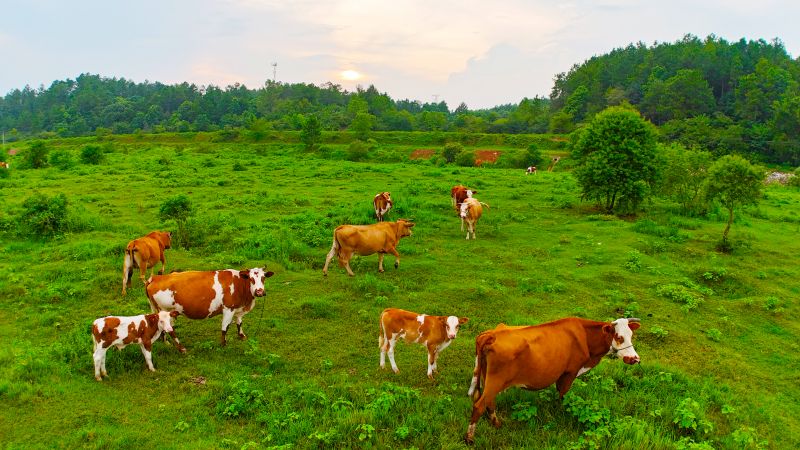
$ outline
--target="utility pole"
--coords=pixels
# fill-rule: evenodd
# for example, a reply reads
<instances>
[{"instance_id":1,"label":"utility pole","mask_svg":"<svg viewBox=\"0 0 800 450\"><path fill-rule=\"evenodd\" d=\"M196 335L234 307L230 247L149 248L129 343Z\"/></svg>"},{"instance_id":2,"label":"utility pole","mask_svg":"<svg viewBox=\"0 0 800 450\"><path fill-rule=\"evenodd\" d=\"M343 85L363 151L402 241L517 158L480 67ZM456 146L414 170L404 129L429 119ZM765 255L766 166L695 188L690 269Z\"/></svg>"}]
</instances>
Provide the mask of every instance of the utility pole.
<instances>
[{"instance_id":1,"label":"utility pole","mask_svg":"<svg viewBox=\"0 0 800 450\"><path fill-rule=\"evenodd\" d=\"M272 62L271 65L273 69L273 83L277 82L276 81L276 75L278 62Z\"/></svg>"}]
</instances>

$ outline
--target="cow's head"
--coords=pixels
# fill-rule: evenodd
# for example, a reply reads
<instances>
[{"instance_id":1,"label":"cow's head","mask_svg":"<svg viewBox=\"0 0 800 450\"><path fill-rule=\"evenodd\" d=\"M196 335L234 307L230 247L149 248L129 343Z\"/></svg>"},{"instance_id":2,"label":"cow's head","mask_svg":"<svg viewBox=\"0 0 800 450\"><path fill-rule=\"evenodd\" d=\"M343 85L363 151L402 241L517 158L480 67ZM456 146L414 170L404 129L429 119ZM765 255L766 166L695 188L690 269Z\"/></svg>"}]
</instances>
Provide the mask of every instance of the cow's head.
<instances>
[{"instance_id":1,"label":"cow's head","mask_svg":"<svg viewBox=\"0 0 800 450\"><path fill-rule=\"evenodd\" d=\"M641 361L633 346L632 340L634 331L640 327L639 319L633 318L621 318L603 326L603 331L611 336L611 346L609 350L609 354L620 356L626 364L636 364Z\"/></svg>"},{"instance_id":2,"label":"cow's head","mask_svg":"<svg viewBox=\"0 0 800 450\"><path fill-rule=\"evenodd\" d=\"M261 268L256 268L252 269L239 271L239 276L244 279L250 280L250 288L251 294L255 297L263 297L265 294L265 287L264 283L265 279L271 277L274 273L270 271L268 272Z\"/></svg>"},{"instance_id":3,"label":"cow's head","mask_svg":"<svg viewBox=\"0 0 800 450\"><path fill-rule=\"evenodd\" d=\"M469 319L465 317L460 318L456 316L449 316L445 318L443 317L446 327L447 339L450 340L455 339L457 335L458 330L461 324L466 323Z\"/></svg>"},{"instance_id":4,"label":"cow's head","mask_svg":"<svg viewBox=\"0 0 800 450\"><path fill-rule=\"evenodd\" d=\"M163 244L165 249L170 249L171 247L172 233L170 232L162 232L161 235L162 233Z\"/></svg>"},{"instance_id":5,"label":"cow's head","mask_svg":"<svg viewBox=\"0 0 800 450\"><path fill-rule=\"evenodd\" d=\"M158 314L158 328L162 331L168 333L173 332L172 322L174 318L181 314L177 311L166 312L168 311L160 311Z\"/></svg>"},{"instance_id":6,"label":"cow's head","mask_svg":"<svg viewBox=\"0 0 800 450\"><path fill-rule=\"evenodd\" d=\"M415 227L415 223L405 219L398 219L397 223L398 225L398 233L400 238L410 236L413 234L411 228Z\"/></svg>"},{"instance_id":7,"label":"cow's head","mask_svg":"<svg viewBox=\"0 0 800 450\"><path fill-rule=\"evenodd\" d=\"M469 190L469 188L466 192L467 199L468 198L472 198L474 194L476 194L479 192L476 190Z\"/></svg>"}]
</instances>

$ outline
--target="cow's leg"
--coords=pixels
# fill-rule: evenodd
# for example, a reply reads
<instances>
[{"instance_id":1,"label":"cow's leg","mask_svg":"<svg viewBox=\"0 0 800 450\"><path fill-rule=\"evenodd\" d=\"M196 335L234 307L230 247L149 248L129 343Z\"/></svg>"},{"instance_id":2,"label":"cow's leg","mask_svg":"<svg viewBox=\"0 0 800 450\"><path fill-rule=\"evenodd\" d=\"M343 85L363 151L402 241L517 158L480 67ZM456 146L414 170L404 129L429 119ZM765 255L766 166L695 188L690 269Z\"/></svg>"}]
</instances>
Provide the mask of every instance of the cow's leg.
<instances>
[{"instance_id":1,"label":"cow's leg","mask_svg":"<svg viewBox=\"0 0 800 450\"><path fill-rule=\"evenodd\" d=\"M323 276L327 276L328 269L330 261L331 261L336 254L337 252L337 245L335 236L334 235L333 243L331 249L327 255L324 267L323 268Z\"/></svg>"},{"instance_id":2,"label":"cow's leg","mask_svg":"<svg viewBox=\"0 0 800 450\"><path fill-rule=\"evenodd\" d=\"M347 272L350 277L354 276L354 273L351 268L349 262L350 262L349 257L345 262L345 267Z\"/></svg>"},{"instance_id":3,"label":"cow's leg","mask_svg":"<svg viewBox=\"0 0 800 450\"><path fill-rule=\"evenodd\" d=\"M398 252L395 247L393 247L389 249L389 253L390 252L394 255L396 260L394 265L397 270L399 268L400 256Z\"/></svg>"},{"instance_id":4,"label":"cow's leg","mask_svg":"<svg viewBox=\"0 0 800 450\"><path fill-rule=\"evenodd\" d=\"M463 233L464 229L464 218L462 218L464 217L460 218L461 222L461 230Z\"/></svg>"},{"instance_id":5,"label":"cow's leg","mask_svg":"<svg viewBox=\"0 0 800 450\"><path fill-rule=\"evenodd\" d=\"M221 340L221 345L226 347L226 337L227 329L232 321L234 316L234 311L227 308L223 308L222 315Z\"/></svg>"},{"instance_id":6,"label":"cow's leg","mask_svg":"<svg viewBox=\"0 0 800 450\"><path fill-rule=\"evenodd\" d=\"M383 369L385 368L385 363L386 349L385 342L388 343L386 339L384 338L383 331L379 334L379 338L380 360L380 368Z\"/></svg>"},{"instance_id":7,"label":"cow's leg","mask_svg":"<svg viewBox=\"0 0 800 450\"><path fill-rule=\"evenodd\" d=\"M427 375L430 380L434 380L433 373L435 369L437 354L437 350L435 345L430 345L427 347L428 351L428 364Z\"/></svg>"},{"instance_id":8,"label":"cow's leg","mask_svg":"<svg viewBox=\"0 0 800 450\"><path fill-rule=\"evenodd\" d=\"M384 272L383 262L385 254L386 253L379 253L379 272L382 273Z\"/></svg>"},{"instance_id":9,"label":"cow's leg","mask_svg":"<svg viewBox=\"0 0 800 450\"><path fill-rule=\"evenodd\" d=\"M473 409L465 440L469 444L474 443L474 437L476 425L483 414L489 409L493 415L495 404L495 397L506 388L499 385L495 386L493 382L487 377L485 384L483 393L473 404ZM499 421L495 424L496 416L493 420L493 425L499 426Z\"/></svg>"},{"instance_id":10,"label":"cow's leg","mask_svg":"<svg viewBox=\"0 0 800 450\"><path fill-rule=\"evenodd\" d=\"M248 339L246 335L243 331L242 325L242 321L244 316L247 312L243 308L235 313L235 318L236 318L238 338L242 340Z\"/></svg>"},{"instance_id":11,"label":"cow's leg","mask_svg":"<svg viewBox=\"0 0 800 450\"><path fill-rule=\"evenodd\" d=\"M153 365L152 360L152 351L151 353L152 346L150 341L143 341L140 345L141 350L145 358L148 368L152 372L156 371Z\"/></svg>"},{"instance_id":12,"label":"cow's leg","mask_svg":"<svg viewBox=\"0 0 800 450\"><path fill-rule=\"evenodd\" d=\"M166 262L165 259L165 253L162 249L160 260L161 264L161 267L158 273L159 275L163 275L163 274L165 271Z\"/></svg>"},{"instance_id":13,"label":"cow's leg","mask_svg":"<svg viewBox=\"0 0 800 450\"><path fill-rule=\"evenodd\" d=\"M130 279L132 275L132 266L133 262L130 254L126 250L125 254L123 268L122 291L122 296L126 295L126 287L131 285Z\"/></svg>"},{"instance_id":14,"label":"cow's leg","mask_svg":"<svg viewBox=\"0 0 800 450\"><path fill-rule=\"evenodd\" d=\"M172 339L175 344L176 349L182 353L186 353L186 348L181 344L174 331L174 330L168 333ZM164 336L164 339L166 343L166 336Z\"/></svg>"},{"instance_id":15,"label":"cow's leg","mask_svg":"<svg viewBox=\"0 0 800 450\"><path fill-rule=\"evenodd\" d=\"M556 382L556 387L559 393L561 399L563 399L564 395L569 391L576 377L576 374L571 372L565 372Z\"/></svg>"},{"instance_id":16,"label":"cow's leg","mask_svg":"<svg viewBox=\"0 0 800 450\"><path fill-rule=\"evenodd\" d=\"M392 369L395 373L399 373L399 370L396 364L394 356L394 352L398 334L393 332L391 339L389 339L388 347L388 355Z\"/></svg>"},{"instance_id":17,"label":"cow's leg","mask_svg":"<svg viewBox=\"0 0 800 450\"><path fill-rule=\"evenodd\" d=\"M106 374L105 367L105 359L106 349L100 345L96 345L93 355L93 358L95 370L95 377L97 381L102 381L102 377Z\"/></svg>"}]
</instances>

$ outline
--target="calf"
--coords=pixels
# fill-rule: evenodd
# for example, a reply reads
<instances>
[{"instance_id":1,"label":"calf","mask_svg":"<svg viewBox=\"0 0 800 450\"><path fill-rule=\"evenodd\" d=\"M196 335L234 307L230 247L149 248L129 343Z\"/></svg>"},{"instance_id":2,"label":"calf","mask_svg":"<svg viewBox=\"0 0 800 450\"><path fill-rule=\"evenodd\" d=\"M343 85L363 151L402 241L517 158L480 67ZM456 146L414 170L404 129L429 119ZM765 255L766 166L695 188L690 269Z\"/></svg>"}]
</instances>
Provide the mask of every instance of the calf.
<instances>
[{"instance_id":1,"label":"calf","mask_svg":"<svg viewBox=\"0 0 800 450\"><path fill-rule=\"evenodd\" d=\"M246 339L242 326L243 316L253 309L256 297L263 297L265 293L265 279L272 276L274 272L266 272L261 267L247 270L189 271L151 277L147 282L146 291L152 310L178 311L191 319L203 319L222 314L221 345L225 347L227 329L235 316L237 322L237 330L240 339ZM184 348L177 343L178 350L185 352Z\"/></svg>"},{"instance_id":2,"label":"calf","mask_svg":"<svg viewBox=\"0 0 800 450\"><path fill-rule=\"evenodd\" d=\"M481 202L474 198L468 198L462 203L461 208L460 215L462 222L462 232L463 230L463 224L466 220L467 226L467 232L466 239L470 240L470 233L472 234L472 238L476 240L475 229L476 224L482 215L482 205L487 206L487 204Z\"/></svg>"},{"instance_id":3,"label":"calf","mask_svg":"<svg viewBox=\"0 0 800 450\"><path fill-rule=\"evenodd\" d=\"M396 256L395 268L399 267L400 258L396 248L401 238L412 235L412 229L415 223L399 218L397 222L384 222L368 225L341 225L335 229L332 247L326 258L325 264L323 268L323 275L327 276L329 264L333 257L337 255L340 265L345 267L350 277L355 275L350 267L349 262L353 254L365 256L379 253L379 272L384 272L383 261L385 253L391 253Z\"/></svg>"},{"instance_id":4,"label":"calf","mask_svg":"<svg viewBox=\"0 0 800 450\"><path fill-rule=\"evenodd\" d=\"M4 161L0 161L0 168L10 169L10 165L9 163Z\"/></svg>"},{"instance_id":5,"label":"calf","mask_svg":"<svg viewBox=\"0 0 800 450\"><path fill-rule=\"evenodd\" d=\"M177 343L171 320L179 315L177 311L169 312L162 311L157 313L127 317L111 316L97 319L93 322L92 331L94 345L93 350L93 355L95 371L95 378L99 381L108 376L106 369L106 352L112 346L121 349L131 344L139 344L146 361L149 371L155 371L151 357L152 343L158 339L162 332L170 334Z\"/></svg>"},{"instance_id":6,"label":"calf","mask_svg":"<svg viewBox=\"0 0 800 450\"><path fill-rule=\"evenodd\" d=\"M529 166L526 170L526 175L529 174L536 174L537 172L537 168L534 166Z\"/></svg>"},{"instance_id":7,"label":"calf","mask_svg":"<svg viewBox=\"0 0 800 450\"><path fill-rule=\"evenodd\" d=\"M376 216L378 222L382 222L384 217L392 207L393 205L389 192L383 192L376 195L373 200L373 204Z\"/></svg>"},{"instance_id":8,"label":"calf","mask_svg":"<svg viewBox=\"0 0 800 450\"><path fill-rule=\"evenodd\" d=\"M467 443L473 443L476 424L487 409L494 427L500 427L500 422L495 413L495 397L509 387L517 386L530 390L539 390L555 383L561 398L568 392L576 377L592 369L607 355L620 355L626 364L637 364L640 360L632 344L633 331L639 328L639 319L623 318L610 322L600 322L577 318L568 318L535 326L506 326L502 324L494 329L480 334L476 339L476 359L474 373L468 394L473 397L473 410L466 437Z\"/></svg>"},{"instance_id":9,"label":"calf","mask_svg":"<svg viewBox=\"0 0 800 450\"><path fill-rule=\"evenodd\" d=\"M126 295L126 288L131 285L131 280L134 267L140 267L140 278L143 283L145 282L145 276L147 268L153 268L152 276L155 271L154 267L160 261L162 265L159 271L159 275L163 274L165 267L165 259L164 250L171 248L171 241L172 233L168 232L154 231L144 237L132 240L128 244L125 250L123 273L122 295Z\"/></svg>"},{"instance_id":10,"label":"calf","mask_svg":"<svg viewBox=\"0 0 800 450\"><path fill-rule=\"evenodd\" d=\"M438 372L437 367L437 360L439 353L447 347L456 337L460 325L467 322L469 318L461 318L454 316L430 316L393 308L384 309L380 317L380 332L379 336L380 358L380 367L385 368L385 357L387 353L394 373L399 373L394 357L394 350L397 339L402 338L407 342L419 343L427 347L428 353L428 363L427 376L432 380L434 371Z\"/></svg>"}]
</instances>

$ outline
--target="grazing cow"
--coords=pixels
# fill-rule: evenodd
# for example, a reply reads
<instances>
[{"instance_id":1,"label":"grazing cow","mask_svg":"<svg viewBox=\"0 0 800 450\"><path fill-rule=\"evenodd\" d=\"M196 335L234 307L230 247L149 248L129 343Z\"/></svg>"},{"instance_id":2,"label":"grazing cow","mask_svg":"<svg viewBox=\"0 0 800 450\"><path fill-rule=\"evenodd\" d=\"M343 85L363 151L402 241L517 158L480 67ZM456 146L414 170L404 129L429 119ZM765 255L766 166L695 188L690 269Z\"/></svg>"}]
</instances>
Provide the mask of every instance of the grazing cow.
<instances>
[{"instance_id":1,"label":"grazing cow","mask_svg":"<svg viewBox=\"0 0 800 450\"><path fill-rule=\"evenodd\" d=\"M526 170L526 175L529 174L535 174L537 173L537 169L536 166L529 166Z\"/></svg>"},{"instance_id":2,"label":"grazing cow","mask_svg":"<svg viewBox=\"0 0 800 450\"><path fill-rule=\"evenodd\" d=\"M466 198L471 198L473 195L478 193L478 191L469 189L462 185L456 185L451 190L451 198L453 207L459 212L461 207L461 205Z\"/></svg>"},{"instance_id":3,"label":"grazing cow","mask_svg":"<svg viewBox=\"0 0 800 450\"><path fill-rule=\"evenodd\" d=\"M162 265L159 271L159 275L163 274L165 267L165 257L164 250L171 248L171 242L172 232L153 231L144 237L132 240L128 244L125 250L123 273L122 295L126 295L126 288L131 285L131 280L134 267L140 267L140 279L144 283L147 268L153 268L151 275L155 272L155 265L160 261Z\"/></svg>"},{"instance_id":4,"label":"grazing cow","mask_svg":"<svg viewBox=\"0 0 800 450\"><path fill-rule=\"evenodd\" d=\"M378 222L382 222L384 217L392 207L393 205L389 192L383 192L378 194L374 197L373 204L376 216Z\"/></svg>"},{"instance_id":5,"label":"grazing cow","mask_svg":"<svg viewBox=\"0 0 800 450\"><path fill-rule=\"evenodd\" d=\"M266 272L261 267L247 270L189 271L151 277L147 282L146 292L153 311L163 310L180 312L190 319L203 319L222 314L221 345L225 347L227 329L235 316L239 339L246 339L242 326L242 318L255 306L255 298L265 296L265 279L272 276L274 272ZM186 352L181 345L177 344L179 351Z\"/></svg>"},{"instance_id":6,"label":"grazing cow","mask_svg":"<svg viewBox=\"0 0 800 450\"><path fill-rule=\"evenodd\" d=\"M96 319L93 323L92 329L93 341L93 355L95 371L95 378L99 381L108 376L106 369L106 354L111 345L121 349L131 344L139 344L146 361L149 371L155 371L152 361L151 354L152 343L158 339L162 332L170 334L177 343L171 320L180 314L176 311L170 312L162 311L157 313L127 317L112 316Z\"/></svg>"},{"instance_id":7,"label":"grazing cow","mask_svg":"<svg viewBox=\"0 0 800 450\"><path fill-rule=\"evenodd\" d=\"M428 353L428 364L427 375L429 379L433 380L433 372L437 372L437 360L439 353L449 346L456 337L460 325L467 322L469 318L460 318L456 316L430 316L393 308L388 308L383 311L380 317L380 332L379 336L380 358L380 367L385 368L385 357L387 353L394 373L399 373L394 357L394 351L397 339L404 338L407 343L412 342L419 343L427 347Z\"/></svg>"},{"instance_id":8,"label":"grazing cow","mask_svg":"<svg viewBox=\"0 0 800 450\"><path fill-rule=\"evenodd\" d=\"M497 395L513 385L530 390L540 390L554 383L562 399L576 378L595 367L605 355L619 355L627 365L639 363L640 359L632 344L633 331L639 328L639 319L618 319L612 322L600 322L577 318L567 318L535 326L518 326L510 327L502 324L494 329L481 333L476 339L476 363L469 393L473 400L473 410L466 438L467 443L473 442L476 423L487 408L493 425L498 428L501 424L495 413L495 399Z\"/></svg>"},{"instance_id":9,"label":"grazing cow","mask_svg":"<svg viewBox=\"0 0 800 450\"><path fill-rule=\"evenodd\" d=\"M396 249L401 238L412 235L412 229L416 224L405 219L399 219L395 222L384 222L368 225L342 225L336 228L334 232L332 247L326 258L323 273L326 277L329 264L333 257L337 255L340 266L345 266L349 276L355 276L348 263L354 253L361 256L366 256L379 253L379 272L384 272L383 263L384 255L389 252L396 257L395 268L399 267L400 256Z\"/></svg>"},{"instance_id":10,"label":"grazing cow","mask_svg":"<svg viewBox=\"0 0 800 450\"><path fill-rule=\"evenodd\" d=\"M467 232L466 239L470 240L470 233L472 234L472 238L476 240L475 227L482 214L482 205L488 207L488 205L473 198L467 198L461 205L460 215L462 223L462 232L463 230L463 224L466 220L467 226Z\"/></svg>"},{"instance_id":11,"label":"grazing cow","mask_svg":"<svg viewBox=\"0 0 800 450\"><path fill-rule=\"evenodd\" d=\"M4 161L0 161L0 168L10 169L10 165L9 163Z\"/></svg>"}]
</instances>

